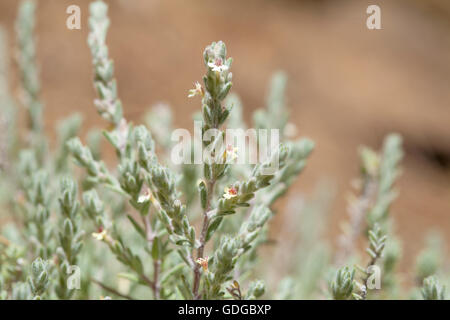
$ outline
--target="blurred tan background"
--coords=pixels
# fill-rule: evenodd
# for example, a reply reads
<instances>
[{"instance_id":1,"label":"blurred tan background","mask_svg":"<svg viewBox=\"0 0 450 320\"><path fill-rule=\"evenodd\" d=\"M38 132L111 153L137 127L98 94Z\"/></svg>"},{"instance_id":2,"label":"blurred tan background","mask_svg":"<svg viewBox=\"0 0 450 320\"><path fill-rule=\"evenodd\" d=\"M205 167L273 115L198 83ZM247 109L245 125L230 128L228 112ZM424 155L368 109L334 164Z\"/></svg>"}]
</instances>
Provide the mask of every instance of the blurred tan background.
<instances>
[{"instance_id":1,"label":"blurred tan background","mask_svg":"<svg viewBox=\"0 0 450 320\"><path fill-rule=\"evenodd\" d=\"M339 223L346 218L346 196L350 190L350 181L358 175L357 149L362 143L378 149L384 135L394 130L404 136L406 156L403 163L403 174L398 185L400 195L393 209L397 230L404 244L405 264L412 262L412 254L422 247L425 232L433 228L442 231L450 248L450 2L445 0L352 1L234 0L221 1L209 0L109 0L112 24L107 41L115 63L120 95L128 118L139 123L150 105L160 101L167 102L174 108L177 126L192 129L191 114L200 108L198 99L187 99L187 90L203 75L202 49L214 40L225 40L230 56L234 57L233 72L234 86L232 90L241 96L248 121L252 111L263 105L271 73L282 68L289 75L288 100L291 111L291 121L296 124L301 134L316 140L317 147L306 169L289 195L311 194L319 181L325 180L335 186L336 196L332 204L331 238L339 232ZM86 42L87 34L88 0L39 0L37 21L38 51L46 113L46 131L54 137L53 124L76 110L85 116L84 129L105 124L95 112L92 101L96 97L93 89L90 55ZM11 53L14 47L13 27L18 0L0 0L0 23L8 29ZM72 4L80 5L82 12L82 30L67 30L66 25L66 7ZM381 7L382 30L367 30L366 25L366 7L374 3ZM12 69L13 88L17 88L17 77Z\"/></svg>"}]
</instances>

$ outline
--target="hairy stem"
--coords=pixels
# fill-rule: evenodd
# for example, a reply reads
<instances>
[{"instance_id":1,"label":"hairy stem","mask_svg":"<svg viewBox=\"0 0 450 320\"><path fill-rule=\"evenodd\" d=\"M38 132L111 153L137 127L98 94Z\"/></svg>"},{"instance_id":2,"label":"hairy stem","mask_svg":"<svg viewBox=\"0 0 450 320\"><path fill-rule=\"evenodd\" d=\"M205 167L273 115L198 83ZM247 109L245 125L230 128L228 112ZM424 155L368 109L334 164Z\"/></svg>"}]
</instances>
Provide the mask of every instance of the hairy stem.
<instances>
[{"instance_id":1,"label":"hairy stem","mask_svg":"<svg viewBox=\"0 0 450 320\"><path fill-rule=\"evenodd\" d=\"M376 188L377 184L373 179L367 178L365 182L357 203L353 209L354 210L350 209L350 234L344 236L341 240L341 244L340 249L336 257L336 263L341 266L349 256L353 253L355 244L357 241L357 239L361 233L362 229L367 213L370 208L372 200L376 192Z\"/></svg>"},{"instance_id":2,"label":"hairy stem","mask_svg":"<svg viewBox=\"0 0 450 320\"><path fill-rule=\"evenodd\" d=\"M367 281L369 280L369 276L370 276L367 272L366 275L362 278L362 282L364 286L364 290L361 292L361 296L363 300L366 300L367 296ZM377 256L371 258L371 259L367 265L366 268L367 271L371 266L374 266L379 258L380 258L380 254L377 254Z\"/></svg>"},{"instance_id":3,"label":"hairy stem","mask_svg":"<svg viewBox=\"0 0 450 320\"><path fill-rule=\"evenodd\" d=\"M161 259L156 259L153 263L154 271L153 280L151 285L155 299L158 300L160 299L160 291L159 276L161 261ZM151 244L152 244L154 240L155 234L152 229L151 224L149 217L149 213L143 217L146 234L147 241Z\"/></svg>"},{"instance_id":4,"label":"hairy stem","mask_svg":"<svg viewBox=\"0 0 450 320\"><path fill-rule=\"evenodd\" d=\"M199 247L197 251L197 259L203 258L204 254L204 250L206 243L206 238L207 232L209 225L209 219L208 214L211 210L211 202L212 196L214 192L214 188L216 181L215 179L210 179L207 183L207 200L206 207L203 214L203 221L201 233L199 241L200 243ZM198 293L201 276L201 268L200 264L199 264L194 261L194 278L193 293L194 299L198 300L200 298Z\"/></svg>"}]
</instances>

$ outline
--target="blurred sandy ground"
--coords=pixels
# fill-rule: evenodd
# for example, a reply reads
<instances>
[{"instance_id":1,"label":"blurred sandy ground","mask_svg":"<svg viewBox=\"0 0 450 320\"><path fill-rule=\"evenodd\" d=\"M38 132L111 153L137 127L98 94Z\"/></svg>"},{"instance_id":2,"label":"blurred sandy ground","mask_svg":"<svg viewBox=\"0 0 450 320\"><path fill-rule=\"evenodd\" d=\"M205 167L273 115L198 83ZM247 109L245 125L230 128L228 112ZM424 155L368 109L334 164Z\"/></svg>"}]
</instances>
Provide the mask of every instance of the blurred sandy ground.
<instances>
[{"instance_id":1,"label":"blurred sandy ground","mask_svg":"<svg viewBox=\"0 0 450 320\"><path fill-rule=\"evenodd\" d=\"M199 100L187 98L187 90L203 75L202 52L204 46L215 40L224 40L233 59L234 91L242 97L248 121L252 111L263 105L269 78L274 71L283 68L289 75L288 101L292 111L291 121L297 125L301 134L313 138L318 145L306 170L290 195L311 194L319 181L327 181L335 186L336 196L332 204L331 236L336 237L341 220L345 219L346 197L350 189L350 181L358 175L357 149L362 143L378 149L385 134L394 130L404 135L406 151L403 174L398 185L400 196L393 209L397 229L403 241L405 257L404 264L409 264L414 253L422 246L425 231L435 228L445 233L450 248L450 2L444 0L388 1L319 1L241 0L213 1L109 0L112 24L107 41L115 61L120 95L125 107L126 116L138 123L149 106L162 100L174 107L177 126L191 129L193 125L190 115L199 108ZM42 69L43 97L46 103L46 130L54 136L53 123L77 110L85 116L84 129L105 124L97 115L92 104L95 94L91 83L92 75L89 51L86 44L88 7L89 1L65 0L40 0L38 10L38 54ZM0 0L0 23L8 28L13 49L13 26L18 0ZM77 3L82 9L82 31L71 31L65 28L66 6ZM382 30L372 31L365 28L366 9L369 4L379 4L382 11ZM277 219L283 219L282 210Z\"/></svg>"}]
</instances>

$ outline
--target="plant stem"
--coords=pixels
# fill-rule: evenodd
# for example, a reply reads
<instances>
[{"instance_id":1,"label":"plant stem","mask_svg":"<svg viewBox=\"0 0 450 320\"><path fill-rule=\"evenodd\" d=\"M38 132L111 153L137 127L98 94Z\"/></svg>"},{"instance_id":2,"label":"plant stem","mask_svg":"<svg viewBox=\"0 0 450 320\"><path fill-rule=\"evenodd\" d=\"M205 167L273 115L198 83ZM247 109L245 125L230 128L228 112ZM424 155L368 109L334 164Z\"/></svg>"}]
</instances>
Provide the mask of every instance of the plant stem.
<instances>
[{"instance_id":1,"label":"plant stem","mask_svg":"<svg viewBox=\"0 0 450 320\"><path fill-rule=\"evenodd\" d=\"M364 291L361 292L361 296L363 300L366 300L367 296L368 289L367 286L367 282L369 278L369 274L367 272L366 275L363 277L362 281L365 288ZM377 261L380 256L377 253L377 256L371 258L371 259L367 265L366 268L366 273L369 268L370 267L376 264Z\"/></svg>"},{"instance_id":2,"label":"plant stem","mask_svg":"<svg viewBox=\"0 0 450 320\"><path fill-rule=\"evenodd\" d=\"M99 286L103 289L113 294L125 299L130 300L135 300L135 299L127 295L123 294L112 288L106 285L99 281L92 278L91 281L98 285Z\"/></svg>"},{"instance_id":3,"label":"plant stem","mask_svg":"<svg viewBox=\"0 0 450 320\"><path fill-rule=\"evenodd\" d=\"M214 188L216 181L215 179L210 179L207 183L207 198L206 207L204 211L203 218L203 222L202 229L199 241L200 241L200 245L197 251L197 260L203 258L207 232L209 225L209 219L208 214L211 209L211 202L212 196L214 192ZM201 268L200 264L199 264L194 261L194 276L193 295L195 300L199 299L198 291L201 277Z\"/></svg>"},{"instance_id":4,"label":"plant stem","mask_svg":"<svg viewBox=\"0 0 450 320\"><path fill-rule=\"evenodd\" d=\"M161 261L160 259L156 259L158 260L154 260L154 276L153 281L154 286L153 288L155 301L160 299L160 292L159 277L159 273Z\"/></svg>"},{"instance_id":5,"label":"plant stem","mask_svg":"<svg viewBox=\"0 0 450 320\"><path fill-rule=\"evenodd\" d=\"M346 235L342 240L340 248L336 257L336 265L342 265L349 256L353 253L356 241L359 236L366 217L367 213L371 206L371 202L375 194L376 194L377 184L374 180L369 177L367 177L360 195L354 208L350 210L350 234Z\"/></svg>"},{"instance_id":6,"label":"plant stem","mask_svg":"<svg viewBox=\"0 0 450 320\"><path fill-rule=\"evenodd\" d=\"M151 281L148 277L143 274L139 274L139 275L143 281L149 285L152 289L155 287L153 281Z\"/></svg>"},{"instance_id":7,"label":"plant stem","mask_svg":"<svg viewBox=\"0 0 450 320\"><path fill-rule=\"evenodd\" d=\"M155 300L159 300L160 298L159 272L160 272L161 259L156 259L153 263L154 270L153 281L151 286L153 291ZM149 218L149 214L148 214L143 217L146 234L147 241L151 244L152 244L155 236L155 234L152 229L151 223Z\"/></svg>"}]
</instances>

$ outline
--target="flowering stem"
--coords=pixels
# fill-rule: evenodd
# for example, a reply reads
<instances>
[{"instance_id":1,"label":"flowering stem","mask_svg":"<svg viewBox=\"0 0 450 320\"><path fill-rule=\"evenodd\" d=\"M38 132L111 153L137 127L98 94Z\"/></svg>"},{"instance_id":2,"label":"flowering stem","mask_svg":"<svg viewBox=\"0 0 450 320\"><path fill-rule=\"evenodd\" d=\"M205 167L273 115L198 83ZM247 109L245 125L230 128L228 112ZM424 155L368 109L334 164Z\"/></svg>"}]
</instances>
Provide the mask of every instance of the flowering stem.
<instances>
[{"instance_id":1,"label":"flowering stem","mask_svg":"<svg viewBox=\"0 0 450 320\"><path fill-rule=\"evenodd\" d=\"M203 216L204 214L202 229L200 237L200 245L197 252L197 260L203 258L204 253L204 249L206 242L206 238L207 232L209 225L209 218L208 214L211 209L211 202L212 196L214 192L214 187L217 179L210 179L207 183L207 200L206 205ZM201 277L200 264L194 262L194 280L193 293L194 299L198 300L199 298L198 291Z\"/></svg>"}]
</instances>

